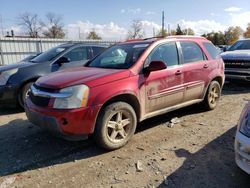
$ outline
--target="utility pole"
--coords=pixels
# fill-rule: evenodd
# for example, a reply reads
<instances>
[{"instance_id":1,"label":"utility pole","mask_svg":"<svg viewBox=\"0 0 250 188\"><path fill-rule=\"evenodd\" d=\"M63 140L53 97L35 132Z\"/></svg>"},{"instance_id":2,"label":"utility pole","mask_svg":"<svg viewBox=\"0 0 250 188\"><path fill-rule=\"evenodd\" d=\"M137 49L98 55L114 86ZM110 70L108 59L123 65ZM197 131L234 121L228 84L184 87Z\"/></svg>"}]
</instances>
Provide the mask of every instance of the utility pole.
<instances>
[{"instance_id":1,"label":"utility pole","mask_svg":"<svg viewBox=\"0 0 250 188\"><path fill-rule=\"evenodd\" d=\"M0 25L1 29L2 37L4 36L4 32L3 25L2 15L0 13Z\"/></svg>"},{"instance_id":2,"label":"utility pole","mask_svg":"<svg viewBox=\"0 0 250 188\"><path fill-rule=\"evenodd\" d=\"M165 25L164 27L165 18L164 11L162 11L162 38L164 33L164 29Z\"/></svg>"}]
</instances>

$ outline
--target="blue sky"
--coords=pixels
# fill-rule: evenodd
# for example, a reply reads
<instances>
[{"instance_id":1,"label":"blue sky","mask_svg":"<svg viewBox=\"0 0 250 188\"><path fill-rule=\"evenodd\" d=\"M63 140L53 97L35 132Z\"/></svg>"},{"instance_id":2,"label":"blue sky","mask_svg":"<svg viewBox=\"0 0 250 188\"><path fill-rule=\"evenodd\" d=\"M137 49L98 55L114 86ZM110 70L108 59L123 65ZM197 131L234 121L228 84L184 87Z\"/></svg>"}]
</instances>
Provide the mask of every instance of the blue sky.
<instances>
[{"instance_id":1,"label":"blue sky","mask_svg":"<svg viewBox=\"0 0 250 188\"><path fill-rule=\"evenodd\" d=\"M45 0L41 1L29 0L0 0L0 15L2 19L3 30L14 29L16 33L21 33L22 29L17 24L17 18L19 14L26 12L36 13L43 19L46 13L51 12L62 15L65 28L67 32L67 37L72 38L76 38L80 36L84 38L89 30L93 29L105 38L110 39L112 38L117 39L124 38L132 20L135 19L139 19L143 21L144 28L146 37L152 35L152 29L159 30L161 23L161 13L164 9L166 18L165 20L166 24L170 24L171 28L175 28L178 22L183 28L190 27L194 29L197 34L201 34L205 32L209 32L213 30L223 30L231 25L235 26L238 25L245 28L248 21L250 22L250 0L223 0L225 1L213 0L208 1L202 0L190 0L186 1L176 0L172 1L168 0L125 0L121 1L115 0L76 0L72 1L66 0Z\"/></svg>"}]
</instances>

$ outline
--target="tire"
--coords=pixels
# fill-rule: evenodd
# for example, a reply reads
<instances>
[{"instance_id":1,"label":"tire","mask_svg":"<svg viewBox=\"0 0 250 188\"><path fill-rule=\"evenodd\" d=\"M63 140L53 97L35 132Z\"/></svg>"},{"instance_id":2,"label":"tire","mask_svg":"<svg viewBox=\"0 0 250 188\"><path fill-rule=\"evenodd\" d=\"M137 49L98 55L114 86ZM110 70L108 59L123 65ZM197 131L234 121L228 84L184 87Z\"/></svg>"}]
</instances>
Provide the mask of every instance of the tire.
<instances>
[{"instance_id":1,"label":"tire","mask_svg":"<svg viewBox=\"0 0 250 188\"><path fill-rule=\"evenodd\" d=\"M24 109L24 103L27 96L29 90L31 86L34 82L30 82L26 84L22 87L18 96L18 103L20 106L20 107Z\"/></svg>"},{"instance_id":2,"label":"tire","mask_svg":"<svg viewBox=\"0 0 250 188\"><path fill-rule=\"evenodd\" d=\"M116 102L107 106L101 111L99 116L97 120L94 136L94 138L97 144L98 145L103 148L107 150L114 150L122 147L123 146L130 140L134 133L136 128L137 122L137 118L134 109L128 104L124 102Z\"/></svg>"},{"instance_id":3,"label":"tire","mask_svg":"<svg viewBox=\"0 0 250 188\"><path fill-rule=\"evenodd\" d=\"M216 81L212 81L209 86L205 97L203 103L203 104L206 110L211 110L215 109L217 105L221 95L221 88L220 84Z\"/></svg>"}]
</instances>

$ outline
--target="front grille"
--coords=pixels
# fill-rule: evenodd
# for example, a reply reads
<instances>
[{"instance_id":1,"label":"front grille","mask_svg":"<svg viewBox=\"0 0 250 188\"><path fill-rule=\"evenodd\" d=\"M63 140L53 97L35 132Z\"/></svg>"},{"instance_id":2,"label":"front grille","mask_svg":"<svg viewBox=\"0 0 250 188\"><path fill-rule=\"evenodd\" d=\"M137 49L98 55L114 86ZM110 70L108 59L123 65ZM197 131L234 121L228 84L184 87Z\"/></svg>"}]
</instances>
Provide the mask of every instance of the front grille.
<instances>
[{"instance_id":1,"label":"front grille","mask_svg":"<svg viewBox=\"0 0 250 188\"><path fill-rule=\"evenodd\" d=\"M38 96L36 96L31 92L29 92L29 96L32 102L33 103L38 106L45 107L47 107L49 105L50 99L50 98ZM37 89L41 91L47 92L51 92L51 93L55 92L55 90L48 88L41 87L36 85L37 84L32 85Z\"/></svg>"},{"instance_id":2,"label":"front grille","mask_svg":"<svg viewBox=\"0 0 250 188\"><path fill-rule=\"evenodd\" d=\"M47 107L49 104L50 98L47 98L38 96L34 96L32 92L29 92L29 96L32 102L33 103L38 106L45 107Z\"/></svg>"},{"instance_id":3,"label":"front grille","mask_svg":"<svg viewBox=\"0 0 250 188\"><path fill-rule=\"evenodd\" d=\"M249 69L250 67L250 60L224 60L225 66L225 68L234 68L245 69Z\"/></svg>"}]
</instances>

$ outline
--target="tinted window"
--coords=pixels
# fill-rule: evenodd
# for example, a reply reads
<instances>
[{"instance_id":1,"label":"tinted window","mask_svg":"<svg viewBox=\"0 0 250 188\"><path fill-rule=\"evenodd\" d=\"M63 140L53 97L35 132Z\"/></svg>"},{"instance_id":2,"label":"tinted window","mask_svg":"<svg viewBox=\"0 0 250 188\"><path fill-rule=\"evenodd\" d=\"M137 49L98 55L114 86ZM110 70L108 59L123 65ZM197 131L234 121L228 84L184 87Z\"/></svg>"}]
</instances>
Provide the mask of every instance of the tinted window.
<instances>
[{"instance_id":1,"label":"tinted window","mask_svg":"<svg viewBox=\"0 0 250 188\"><path fill-rule=\"evenodd\" d=\"M70 61L79 61L88 59L87 54L87 48L85 47L77 47L79 48L75 48L73 49L69 52L64 55L64 57L69 58Z\"/></svg>"},{"instance_id":2,"label":"tinted window","mask_svg":"<svg viewBox=\"0 0 250 188\"><path fill-rule=\"evenodd\" d=\"M250 40L240 40L242 41L238 41L234 44L228 49L229 51L238 50L249 50L250 48Z\"/></svg>"},{"instance_id":3,"label":"tinted window","mask_svg":"<svg viewBox=\"0 0 250 188\"><path fill-rule=\"evenodd\" d=\"M209 53L213 60L214 59L220 58L219 52L215 47L213 44L206 42L207 43L203 43L203 44Z\"/></svg>"},{"instance_id":4,"label":"tinted window","mask_svg":"<svg viewBox=\"0 0 250 188\"><path fill-rule=\"evenodd\" d=\"M110 48L106 50L90 62L87 66L92 67L108 68L115 69L125 69L130 67L135 64L135 63L142 54L149 44L145 43L143 44L122 44L113 46Z\"/></svg>"},{"instance_id":5,"label":"tinted window","mask_svg":"<svg viewBox=\"0 0 250 188\"><path fill-rule=\"evenodd\" d=\"M99 54L105 50L105 48L103 47L92 47L93 51L93 55L95 56Z\"/></svg>"},{"instance_id":6,"label":"tinted window","mask_svg":"<svg viewBox=\"0 0 250 188\"><path fill-rule=\"evenodd\" d=\"M204 59L204 55L202 50L201 49L196 43L192 42L180 42L182 50L184 61L185 65L187 63L197 62L199 61L203 61Z\"/></svg>"},{"instance_id":7,"label":"tinted window","mask_svg":"<svg viewBox=\"0 0 250 188\"><path fill-rule=\"evenodd\" d=\"M153 52L152 52L148 58L148 62L155 61L162 61L168 65L166 66L171 66L178 65L178 54L177 50L176 45L174 42L170 42L165 44L164 44L155 48Z\"/></svg>"}]
</instances>

